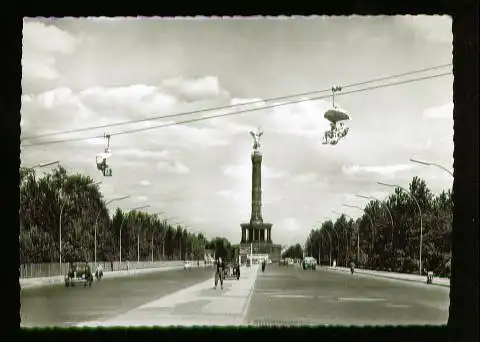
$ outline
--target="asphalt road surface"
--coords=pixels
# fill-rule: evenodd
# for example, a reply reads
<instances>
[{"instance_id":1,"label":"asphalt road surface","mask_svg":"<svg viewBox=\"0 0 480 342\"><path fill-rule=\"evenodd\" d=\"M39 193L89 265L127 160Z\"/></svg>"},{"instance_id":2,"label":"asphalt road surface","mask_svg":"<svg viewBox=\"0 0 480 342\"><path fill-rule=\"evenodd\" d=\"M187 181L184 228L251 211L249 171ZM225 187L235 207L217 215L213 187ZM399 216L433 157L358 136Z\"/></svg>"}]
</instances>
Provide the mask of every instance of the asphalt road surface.
<instances>
[{"instance_id":1,"label":"asphalt road surface","mask_svg":"<svg viewBox=\"0 0 480 342\"><path fill-rule=\"evenodd\" d=\"M316 271L300 269L298 266L292 267L273 265L263 273L259 272L247 314L246 323L256 325L379 325L400 325L423 324L439 325L446 324L448 319L449 299L449 288L405 281L394 280L377 277L316 269Z\"/></svg>"},{"instance_id":2,"label":"asphalt road surface","mask_svg":"<svg viewBox=\"0 0 480 342\"><path fill-rule=\"evenodd\" d=\"M21 327L58 326L70 326L83 321L100 320L121 314L138 306L206 280L212 277L212 269L205 269L201 267L188 270L176 270L159 272L132 277L110 278L105 278L98 282L94 282L91 288L80 286L66 288L62 285L47 287L26 289L21 291L20 299L21 303Z\"/></svg>"}]
</instances>

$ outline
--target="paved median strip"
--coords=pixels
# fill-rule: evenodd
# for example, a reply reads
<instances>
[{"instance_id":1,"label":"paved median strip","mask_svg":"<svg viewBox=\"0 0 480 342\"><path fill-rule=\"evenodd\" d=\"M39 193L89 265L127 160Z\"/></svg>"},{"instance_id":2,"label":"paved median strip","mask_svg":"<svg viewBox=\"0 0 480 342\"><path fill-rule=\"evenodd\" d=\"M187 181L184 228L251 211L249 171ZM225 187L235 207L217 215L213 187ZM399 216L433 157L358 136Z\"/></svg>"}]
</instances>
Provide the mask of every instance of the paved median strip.
<instances>
[{"instance_id":1,"label":"paved median strip","mask_svg":"<svg viewBox=\"0 0 480 342\"><path fill-rule=\"evenodd\" d=\"M140 306L122 315L100 322L87 322L79 324L78 326L183 326L207 326L244 325L249 302L253 291L258 271L257 267L243 268L241 272L242 276L239 280L228 280L224 282L224 289L214 289L213 273L212 278L153 301Z\"/></svg>"}]
</instances>

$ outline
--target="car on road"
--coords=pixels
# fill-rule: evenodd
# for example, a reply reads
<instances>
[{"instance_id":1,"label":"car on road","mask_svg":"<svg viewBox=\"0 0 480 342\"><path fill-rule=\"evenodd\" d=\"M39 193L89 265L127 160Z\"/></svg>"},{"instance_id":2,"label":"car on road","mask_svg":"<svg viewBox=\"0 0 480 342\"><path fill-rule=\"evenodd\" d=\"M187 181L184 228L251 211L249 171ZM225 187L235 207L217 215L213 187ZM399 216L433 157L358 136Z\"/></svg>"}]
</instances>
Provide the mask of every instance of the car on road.
<instances>
[{"instance_id":1,"label":"car on road","mask_svg":"<svg viewBox=\"0 0 480 342\"><path fill-rule=\"evenodd\" d=\"M316 270L316 259L312 257L306 257L302 262L302 267L305 271L307 269Z\"/></svg>"},{"instance_id":2,"label":"car on road","mask_svg":"<svg viewBox=\"0 0 480 342\"><path fill-rule=\"evenodd\" d=\"M65 276L65 287L75 286L77 284L83 284L85 288L87 285L91 287L93 280L93 275L89 266L88 263L81 263L77 264L71 264L69 272Z\"/></svg>"}]
</instances>

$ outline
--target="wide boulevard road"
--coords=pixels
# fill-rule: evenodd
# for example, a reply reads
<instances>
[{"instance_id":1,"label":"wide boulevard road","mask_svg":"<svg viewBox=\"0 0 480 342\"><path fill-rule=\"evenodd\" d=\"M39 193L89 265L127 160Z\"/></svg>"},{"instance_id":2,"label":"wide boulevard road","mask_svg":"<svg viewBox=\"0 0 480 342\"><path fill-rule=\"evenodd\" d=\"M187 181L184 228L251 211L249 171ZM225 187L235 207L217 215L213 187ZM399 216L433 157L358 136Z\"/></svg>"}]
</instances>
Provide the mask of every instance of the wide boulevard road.
<instances>
[{"instance_id":1,"label":"wide boulevard road","mask_svg":"<svg viewBox=\"0 0 480 342\"><path fill-rule=\"evenodd\" d=\"M169 271L129 278L105 279L89 288L78 287L68 288L61 286L23 290L21 297L21 310L22 326L74 326L193 325L301 325L305 324L324 325L376 325L445 324L448 318L449 288L433 285L320 269L314 271L301 269L297 266L291 267L269 265L263 274L257 267L243 268L240 280L227 280L223 289L213 289L213 269L200 269Z\"/></svg>"},{"instance_id":2,"label":"wide boulevard road","mask_svg":"<svg viewBox=\"0 0 480 342\"><path fill-rule=\"evenodd\" d=\"M42 326L70 326L84 321L103 320L123 313L145 303L170 294L205 280L212 278L213 269L205 269L201 267L188 270L177 270L165 271L131 277L105 278L98 282L94 282L91 288L80 286L71 287L67 288L61 285L46 287L21 290L21 326L25 327Z\"/></svg>"},{"instance_id":3,"label":"wide boulevard road","mask_svg":"<svg viewBox=\"0 0 480 342\"><path fill-rule=\"evenodd\" d=\"M448 319L449 299L449 288L406 281L395 280L371 276L318 269L315 271L303 270L299 267L272 266L263 273L259 271L247 315L248 323L258 325L278 325L285 324L292 325L305 324L324 325L388 325L429 324L437 325L446 324Z\"/></svg>"}]
</instances>

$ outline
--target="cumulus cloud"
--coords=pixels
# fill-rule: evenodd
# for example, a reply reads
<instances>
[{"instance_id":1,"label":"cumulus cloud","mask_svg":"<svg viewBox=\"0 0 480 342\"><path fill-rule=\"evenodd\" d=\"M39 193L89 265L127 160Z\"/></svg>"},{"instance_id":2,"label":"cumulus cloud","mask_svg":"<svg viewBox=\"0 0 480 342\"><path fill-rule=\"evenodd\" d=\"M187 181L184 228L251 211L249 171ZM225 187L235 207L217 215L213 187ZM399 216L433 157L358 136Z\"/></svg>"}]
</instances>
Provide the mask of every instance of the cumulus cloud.
<instances>
[{"instance_id":1,"label":"cumulus cloud","mask_svg":"<svg viewBox=\"0 0 480 342\"><path fill-rule=\"evenodd\" d=\"M189 102L201 100L210 98L214 98L220 95L222 90L219 84L218 78L213 76L208 76L195 79L175 78L167 79L161 83L161 88L165 91L176 95L182 98L182 100Z\"/></svg>"},{"instance_id":2,"label":"cumulus cloud","mask_svg":"<svg viewBox=\"0 0 480 342\"><path fill-rule=\"evenodd\" d=\"M89 88L79 93L78 96L81 100L86 102L99 109L122 108L125 110L135 111L139 114L146 114L155 115L172 109L174 105L178 103L177 98L173 96L160 91L157 87L149 85L139 84L126 87L101 87Z\"/></svg>"},{"instance_id":3,"label":"cumulus cloud","mask_svg":"<svg viewBox=\"0 0 480 342\"><path fill-rule=\"evenodd\" d=\"M143 180L139 182L141 183L140 184L143 186L148 186L152 184L147 180Z\"/></svg>"},{"instance_id":4,"label":"cumulus cloud","mask_svg":"<svg viewBox=\"0 0 480 342\"><path fill-rule=\"evenodd\" d=\"M332 105L327 102L320 100L309 101L271 109L271 113L265 117L264 126L268 128L269 131L282 135L291 135L298 136L310 139L316 139L318 140L329 127L329 122L324 117L324 112Z\"/></svg>"},{"instance_id":5,"label":"cumulus cloud","mask_svg":"<svg viewBox=\"0 0 480 342\"><path fill-rule=\"evenodd\" d=\"M370 166L351 165L342 167L342 171L344 174L352 176L360 174L366 174L371 173L383 176L392 177L397 173L412 169L414 165L408 164L399 164L395 165Z\"/></svg>"},{"instance_id":6,"label":"cumulus cloud","mask_svg":"<svg viewBox=\"0 0 480 342\"><path fill-rule=\"evenodd\" d=\"M99 87L87 89L76 93L66 87L58 88L35 95L23 95L22 100L22 116L35 117L38 123L30 128L35 132L23 132L24 136L53 133L72 127L78 128L115 123L120 123L148 117L172 114L179 103L177 99L161 92L158 87L141 85L126 87ZM230 136L224 131L214 127L199 127L191 125L176 125L168 126L178 121L153 120L139 122L106 128L113 138L117 132L145 130L141 134L150 142L156 145L165 145L183 147L190 145L203 146L218 146L227 145L230 141ZM90 132L81 132L77 134L69 134L67 138L82 137ZM168 125L162 129L156 127ZM62 139L67 137L62 135Z\"/></svg>"},{"instance_id":7,"label":"cumulus cloud","mask_svg":"<svg viewBox=\"0 0 480 342\"><path fill-rule=\"evenodd\" d=\"M56 66L56 57L60 54L70 54L74 52L78 44L78 39L70 34L53 25L49 25L41 22L31 21L24 21L23 26L22 76L25 78L46 79L54 79L59 77L59 72Z\"/></svg>"}]
</instances>

